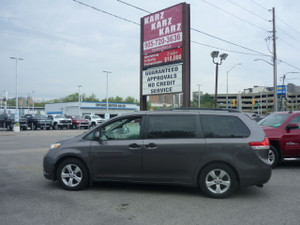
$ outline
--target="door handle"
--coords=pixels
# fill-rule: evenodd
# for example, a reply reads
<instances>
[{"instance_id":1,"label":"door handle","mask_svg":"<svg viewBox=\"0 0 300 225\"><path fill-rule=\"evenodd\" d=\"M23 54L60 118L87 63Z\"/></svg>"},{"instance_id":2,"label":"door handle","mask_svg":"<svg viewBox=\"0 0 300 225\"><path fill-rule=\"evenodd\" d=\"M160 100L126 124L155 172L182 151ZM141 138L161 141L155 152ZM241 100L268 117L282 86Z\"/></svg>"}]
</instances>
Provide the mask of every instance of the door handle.
<instances>
[{"instance_id":1,"label":"door handle","mask_svg":"<svg viewBox=\"0 0 300 225\"><path fill-rule=\"evenodd\" d=\"M129 144L129 149L139 149L141 146L135 143L131 143L133 144Z\"/></svg>"},{"instance_id":2,"label":"door handle","mask_svg":"<svg viewBox=\"0 0 300 225\"><path fill-rule=\"evenodd\" d=\"M158 148L157 147L157 145L153 143L149 143L148 145L145 145L146 148L150 150Z\"/></svg>"}]
</instances>

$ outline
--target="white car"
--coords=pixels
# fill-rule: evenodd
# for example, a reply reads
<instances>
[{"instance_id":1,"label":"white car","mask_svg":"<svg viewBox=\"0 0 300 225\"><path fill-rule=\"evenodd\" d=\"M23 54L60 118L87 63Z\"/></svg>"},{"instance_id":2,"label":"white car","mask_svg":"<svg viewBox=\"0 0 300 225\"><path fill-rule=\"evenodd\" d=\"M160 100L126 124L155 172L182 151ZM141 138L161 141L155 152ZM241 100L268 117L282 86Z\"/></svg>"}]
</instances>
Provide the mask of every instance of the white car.
<instances>
[{"instance_id":1,"label":"white car","mask_svg":"<svg viewBox=\"0 0 300 225\"><path fill-rule=\"evenodd\" d=\"M84 115L84 117L83 118L88 120L89 122L90 127L93 127L98 125L104 122L106 120L97 115Z\"/></svg>"},{"instance_id":2,"label":"white car","mask_svg":"<svg viewBox=\"0 0 300 225\"><path fill-rule=\"evenodd\" d=\"M67 128L68 129L72 127L72 120L70 118L66 118L62 115L58 114L50 114L49 116L48 114L48 119L49 117L52 121L52 128L56 130L64 128Z\"/></svg>"}]
</instances>

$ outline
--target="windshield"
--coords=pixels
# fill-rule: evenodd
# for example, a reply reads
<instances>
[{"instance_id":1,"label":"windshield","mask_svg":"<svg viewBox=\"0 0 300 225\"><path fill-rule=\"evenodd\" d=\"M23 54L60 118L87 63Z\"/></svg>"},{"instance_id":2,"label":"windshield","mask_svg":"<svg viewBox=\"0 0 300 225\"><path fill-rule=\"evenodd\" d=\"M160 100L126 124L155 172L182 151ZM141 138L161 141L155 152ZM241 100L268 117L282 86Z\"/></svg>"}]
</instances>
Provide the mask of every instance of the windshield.
<instances>
[{"instance_id":1,"label":"windshield","mask_svg":"<svg viewBox=\"0 0 300 225\"><path fill-rule=\"evenodd\" d=\"M75 115L77 116L73 116L73 119L79 119L77 120L82 119L81 116L77 115L79 116Z\"/></svg>"},{"instance_id":2,"label":"windshield","mask_svg":"<svg viewBox=\"0 0 300 225\"><path fill-rule=\"evenodd\" d=\"M65 118L61 115L56 115L55 118Z\"/></svg>"},{"instance_id":3,"label":"windshield","mask_svg":"<svg viewBox=\"0 0 300 225\"><path fill-rule=\"evenodd\" d=\"M93 115L95 116L92 116L92 118L97 119L101 119L101 117L97 115Z\"/></svg>"},{"instance_id":4,"label":"windshield","mask_svg":"<svg viewBox=\"0 0 300 225\"><path fill-rule=\"evenodd\" d=\"M271 114L260 121L257 123L261 126L278 127L279 127L291 116L288 114Z\"/></svg>"},{"instance_id":5,"label":"windshield","mask_svg":"<svg viewBox=\"0 0 300 225\"><path fill-rule=\"evenodd\" d=\"M32 116L35 117L37 119L46 119L46 117L40 114L36 114Z\"/></svg>"}]
</instances>

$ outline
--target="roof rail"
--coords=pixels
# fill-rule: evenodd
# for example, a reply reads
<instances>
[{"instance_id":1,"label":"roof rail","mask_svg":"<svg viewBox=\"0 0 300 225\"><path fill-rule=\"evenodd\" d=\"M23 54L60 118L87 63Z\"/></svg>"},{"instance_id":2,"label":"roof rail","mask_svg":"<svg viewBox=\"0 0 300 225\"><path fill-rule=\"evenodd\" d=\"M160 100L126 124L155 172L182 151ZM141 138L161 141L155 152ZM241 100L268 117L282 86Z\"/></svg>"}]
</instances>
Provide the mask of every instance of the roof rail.
<instances>
[{"instance_id":1,"label":"roof rail","mask_svg":"<svg viewBox=\"0 0 300 225\"><path fill-rule=\"evenodd\" d=\"M236 112L240 112L240 111L235 109L231 109L215 108L187 108L183 107L181 108L174 108L160 109L160 111L179 111L183 110L184 111L219 111Z\"/></svg>"}]
</instances>

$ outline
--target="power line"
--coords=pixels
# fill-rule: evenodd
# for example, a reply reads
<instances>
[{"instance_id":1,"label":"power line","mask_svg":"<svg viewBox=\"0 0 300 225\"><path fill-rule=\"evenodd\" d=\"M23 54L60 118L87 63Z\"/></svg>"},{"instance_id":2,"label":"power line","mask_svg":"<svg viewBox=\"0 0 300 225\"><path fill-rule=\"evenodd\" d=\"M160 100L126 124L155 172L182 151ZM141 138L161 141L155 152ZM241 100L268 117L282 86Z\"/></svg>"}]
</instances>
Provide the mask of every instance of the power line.
<instances>
[{"instance_id":1,"label":"power line","mask_svg":"<svg viewBox=\"0 0 300 225\"><path fill-rule=\"evenodd\" d=\"M292 45L280 38L278 38L280 41L291 47L291 48L300 52L300 49L299 49Z\"/></svg>"},{"instance_id":2,"label":"power line","mask_svg":"<svg viewBox=\"0 0 300 225\"><path fill-rule=\"evenodd\" d=\"M151 12L141 8L132 4L119 0L116 1L120 1L119 2L134 8L139 10L150 14Z\"/></svg>"},{"instance_id":3,"label":"power line","mask_svg":"<svg viewBox=\"0 0 300 225\"><path fill-rule=\"evenodd\" d=\"M256 55L269 57L272 55L268 55L249 48L245 47L242 46L226 40L215 36L193 28L190 29L197 32L198 32L215 39L225 42L230 44L244 49L253 52L257 54L246 53L240 52L239 51L227 50L226 51L232 52L240 54L252 55ZM116 15L106 11L84 3L77 0L72 0L75 2L82 5L98 11L114 17L133 24L141 26L140 25L140 24L130 20ZM194 43L209 47L213 48L217 48L223 50L223 49L216 47L204 44L195 41L191 41ZM277 59L281 62L291 67L300 71L300 69L284 61ZM135 8L143 11L149 13L149 11L143 9L138 7L135 7ZM132 7L134 7L134 5L128 4L126 4ZM118 0L120 2L124 4L125 4L125 2Z\"/></svg>"},{"instance_id":4,"label":"power line","mask_svg":"<svg viewBox=\"0 0 300 225\"><path fill-rule=\"evenodd\" d=\"M300 34L300 32L286 22L280 18L276 16L276 18L289 27L299 34Z\"/></svg>"},{"instance_id":5,"label":"power line","mask_svg":"<svg viewBox=\"0 0 300 225\"><path fill-rule=\"evenodd\" d=\"M282 29L277 26L277 30L279 30L284 34L292 39L297 42L300 43L300 41L286 32Z\"/></svg>"},{"instance_id":6,"label":"power line","mask_svg":"<svg viewBox=\"0 0 300 225\"><path fill-rule=\"evenodd\" d=\"M230 0L226 0L228 1L232 4L242 9L255 16L261 19L266 22L270 22L268 20L257 14L252 11L247 9L248 8L243 7L240 5L239 5L236 3Z\"/></svg>"},{"instance_id":7,"label":"power line","mask_svg":"<svg viewBox=\"0 0 300 225\"><path fill-rule=\"evenodd\" d=\"M221 11L225 12L225 13L230 15L235 18L251 25L259 29L267 32L267 30L249 21L235 15L215 5L205 0L200 0L211 6L220 10Z\"/></svg>"},{"instance_id":8,"label":"power line","mask_svg":"<svg viewBox=\"0 0 300 225\"><path fill-rule=\"evenodd\" d=\"M278 59L279 61L291 67L300 71L300 68L299 68L288 63L282 60Z\"/></svg>"},{"instance_id":9,"label":"power line","mask_svg":"<svg viewBox=\"0 0 300 225\"><path fill-rule=\"evenodd\" d=\"M218 40L222 41L235 46L239 47L244 49L255 53L262 56L266 56L269 57L270 55L265 54L255 50L242 46L226 40L210 34L204 32L196 29L195 28L191 28L191 30L192 30L205 35Z\"/></svg>"},{"instance_id":10,"label":"power line","mask_svg":"<svg viewBox=\"0 0 300 225\"><path fill-rule=\"evenodd\" d=\"M248 48L234 43L221 38L215 36L204 32L197 29L191 28L191 30L198 32L215 39L231 44L244 49L255 53L262 56L268 56L268 57L271 55L267 55L263 53ZM131 4L129 4L123 1L117 0L118 1L121 3L125 4L129 6L145 12L152 13L144 9Z\"/></svg>"},{"instance_id":11,"label":"power line","mask_svg":"<svg viewBox=\"0 0 300 225\"><path fill-rule=\"evenodd\" d=\"M250 1L254 4L260 7L265 10L269 11L270 10L265 7L261 5L253 0L248 0Z\"/></svg>"},{"instance_id":12,"label":"power line","mask_svg":"<svg viewBox=\"0 0 300 225\"><path fill-rule=\"evenodd\" d=\"M220 50L224 51L229 52L240 54L247 55L258 56L262 56L261 54L249 53L237 51L231 50L226 49L214 46L213 46L206 44L194 41L190 41L193 43L207 47Z\"/></svg>"},{"instance_id":13,"label":"power line","mask_svg":"<svg viewBox=\"0 0 300 225\"><path fill-rule=\"evenodd\" d=\"M75 2L85 6L101 12L114 17L125 21L128 22L132 23L133 24L141 26L140 25L140 24L134 21L124 18L108 12L104 10L102 10L93 6L86 4L77 0L72 0Z\"/></svg>"}]
</instances>

